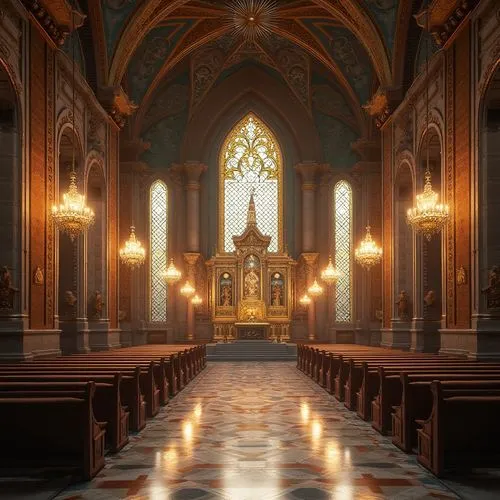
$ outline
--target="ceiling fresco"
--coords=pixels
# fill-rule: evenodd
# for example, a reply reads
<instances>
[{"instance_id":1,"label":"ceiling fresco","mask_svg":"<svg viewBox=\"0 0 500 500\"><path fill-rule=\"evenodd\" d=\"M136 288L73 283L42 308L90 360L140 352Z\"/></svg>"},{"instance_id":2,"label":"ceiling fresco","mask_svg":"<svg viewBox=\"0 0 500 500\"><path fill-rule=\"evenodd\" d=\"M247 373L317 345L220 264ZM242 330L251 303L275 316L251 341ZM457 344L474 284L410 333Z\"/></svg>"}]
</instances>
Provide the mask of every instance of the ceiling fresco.
<instances>
[{"instance_id":1,"label":"ceiling fresco","mask_svg":"<svg viewBox=\"0 0 500 500\"><path fill-rule=\"evenodd\" d=\"M111 58L118 42L121 32L129 17L135 9L139 2L136 0L101 0L101 6L108 58Z\"/></svg>"},{"instance_id":2,"label":"ceiling fresco","mask_svg":"<svg viewBox=\"0 0 500 500\"><path fill-rule=\"evenodd\" d=\"M399 4L399 0L363 0L366 6L382 34L385 42L386 47L390 54L392 54L394 43L397 15ZM401 0L405 2L409 0Z\"/></svg>"}]
</instances>

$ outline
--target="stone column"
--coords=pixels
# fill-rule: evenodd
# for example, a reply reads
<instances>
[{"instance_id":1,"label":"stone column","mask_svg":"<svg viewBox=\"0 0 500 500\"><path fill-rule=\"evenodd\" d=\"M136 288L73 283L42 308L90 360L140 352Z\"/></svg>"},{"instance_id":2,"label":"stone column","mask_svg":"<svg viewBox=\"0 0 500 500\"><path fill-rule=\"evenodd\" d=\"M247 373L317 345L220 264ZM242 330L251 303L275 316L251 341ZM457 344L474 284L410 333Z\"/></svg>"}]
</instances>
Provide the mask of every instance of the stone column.
<instances>
[{"instance_id":1,"label":"stone column","mask_svg":"<svg viewBox=\"0 0 500 500\"><path fill-rule=\"evenodd\" d=\"M198 162L189 162L184 165L185 178L186 196L186 249L190 252L200 252L200 176L207 170L207 166Z\"/></svg>"},{"instance_id":2,"label":"stone column","mask_svg":"<svg viewBox=\"0 0 500 500\"><path fill-rule=\"evenodd\" d=\"M316 248L316 243L315 226L316 222L315 213L315 194L316 184L315 179L319 164L311 162L298 164L295 168L297 172L301 175L302 181L302 252L314 252Z\"/></svg>"},{"instance_id":3,"label":"stone column","mask_svg":"<svg viewBox=\"0 0 500 500\"><path fill-rule=\"evenodd\" d=\"M317 269L317 265L319 254L312 252L308 252L306 253L302 253L302 257L306 264L306 282L307 284L306 289L308 289L313 283L316 276ZM308 307L308 339L312 341L316 340L316 306L315 302L316 298L311 297L311 302Z\"/></svg>"},{"instance_id":4,"label":"stone column","mask_svg":"<svg viewBox=\"0 0 500 500\"><path fill-rule=\"evenodd\" d=\"M201 254L196 252L188 252L183 254L186 265L186 278L195 288L197 293L200 293L195 282L196 271L196 267L198 260L201 256ZM191 296L185 300L187 300L187 315L186 332L185 339L191 341L195 340L196 321L195 320L195 309L191 301Z\"/></svg>"}]
</instances>

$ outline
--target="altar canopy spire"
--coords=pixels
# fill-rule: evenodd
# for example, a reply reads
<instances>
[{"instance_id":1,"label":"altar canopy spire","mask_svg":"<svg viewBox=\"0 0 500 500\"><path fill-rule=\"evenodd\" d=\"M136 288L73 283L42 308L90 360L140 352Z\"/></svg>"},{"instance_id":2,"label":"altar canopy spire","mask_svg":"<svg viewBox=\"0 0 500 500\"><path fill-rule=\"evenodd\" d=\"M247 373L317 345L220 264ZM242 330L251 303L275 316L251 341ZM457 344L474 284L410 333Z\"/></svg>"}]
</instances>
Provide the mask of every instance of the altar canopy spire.
<instances>
[{"instance_id":1,"label":"altar canopy spire","mask_svg":"<svg viewBox=\"0 0 500 500\"><path fill-rule=\"evenodd\" d=\"M253 190L251 193L248 210L247 217L247 227L254 226L256 226L257 222L256 221L256 211L254 199L254 195Z\"/></svg>"}]
</instances>

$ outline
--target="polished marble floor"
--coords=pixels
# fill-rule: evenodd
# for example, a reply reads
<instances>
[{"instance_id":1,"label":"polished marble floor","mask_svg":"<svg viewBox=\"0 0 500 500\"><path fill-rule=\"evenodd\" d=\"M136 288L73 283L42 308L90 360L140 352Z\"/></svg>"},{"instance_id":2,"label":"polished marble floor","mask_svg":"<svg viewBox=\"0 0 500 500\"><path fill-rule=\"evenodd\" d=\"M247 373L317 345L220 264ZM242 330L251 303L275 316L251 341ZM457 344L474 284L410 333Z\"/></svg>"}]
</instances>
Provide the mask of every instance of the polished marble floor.
<instances>
[{"instance_id":1,"label":"polished marble floor","mask_svg":"<svg viewBox=\"0 0 500 500\"><path fill-rule=\"evenodd\" d=\"M239 362L235 363L212 363L155 418L140 435L133 437L126 449L114 457L108 458L106 468L92 482L72 486L59 495L59 499L113 499L198 500L213 499L236 500L317 500L422 499L426 498L445 499L458 498L439 481L419 466L413 457L404 454L360 419L295 368L295 364L286 362Z\"/></svg>"}]
</instances>

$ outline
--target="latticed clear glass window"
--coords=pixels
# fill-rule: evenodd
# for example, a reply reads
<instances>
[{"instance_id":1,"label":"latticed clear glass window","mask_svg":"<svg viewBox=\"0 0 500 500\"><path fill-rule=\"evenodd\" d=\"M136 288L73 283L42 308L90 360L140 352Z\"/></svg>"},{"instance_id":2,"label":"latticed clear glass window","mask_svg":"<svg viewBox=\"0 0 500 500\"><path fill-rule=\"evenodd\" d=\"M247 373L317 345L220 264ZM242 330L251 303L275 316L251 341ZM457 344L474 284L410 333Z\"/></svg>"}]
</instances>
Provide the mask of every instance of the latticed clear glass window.
<instances>
[{"instance_id":1,"label":"latticed clear glass window","mask_svg":"<svg viewBox=\"0 0 500 500\"><path fill-rule=\"evenodd\" d=\"M167 318L167 285L163 276L167 267L168 251L168 190L166 185L161 181L156 181L151 185L150 196L150 317L152 322L165 322Z\"/></svg>"},{"instance_id":2,"label":"latticed clear glass window","mask_svg":"<svg viewBox=\"0 0 500 500\"><path fill-rule=\"evenodd\" d=\"M352 235L353 229L352 190L350 184L345 181L340 181L335 185L333 194L334 228L334 248L335 264L337 268L342 274L336 284L336 322L350 322L352 314Z\"/></svg>"},{"instance_id":3,"label":"latticed clear glass window","mask_svg":"<svg viewBox=\"0 0 500 500\"><path fill-rule=\"evenodd\" d=\"M220 162L220 212L221 216L220 230L220 246L227 252L235 251L232 236L242 234L246 227L248 206L251 193L254 193L258 229L264 234L271 237L269 252L277 252L281 246L281 217L280 210L282 169L280 149L274 136L267 126L253 114L249 114L235 126L226 139L221 151Z\"/></svg>"}]
</instances>

